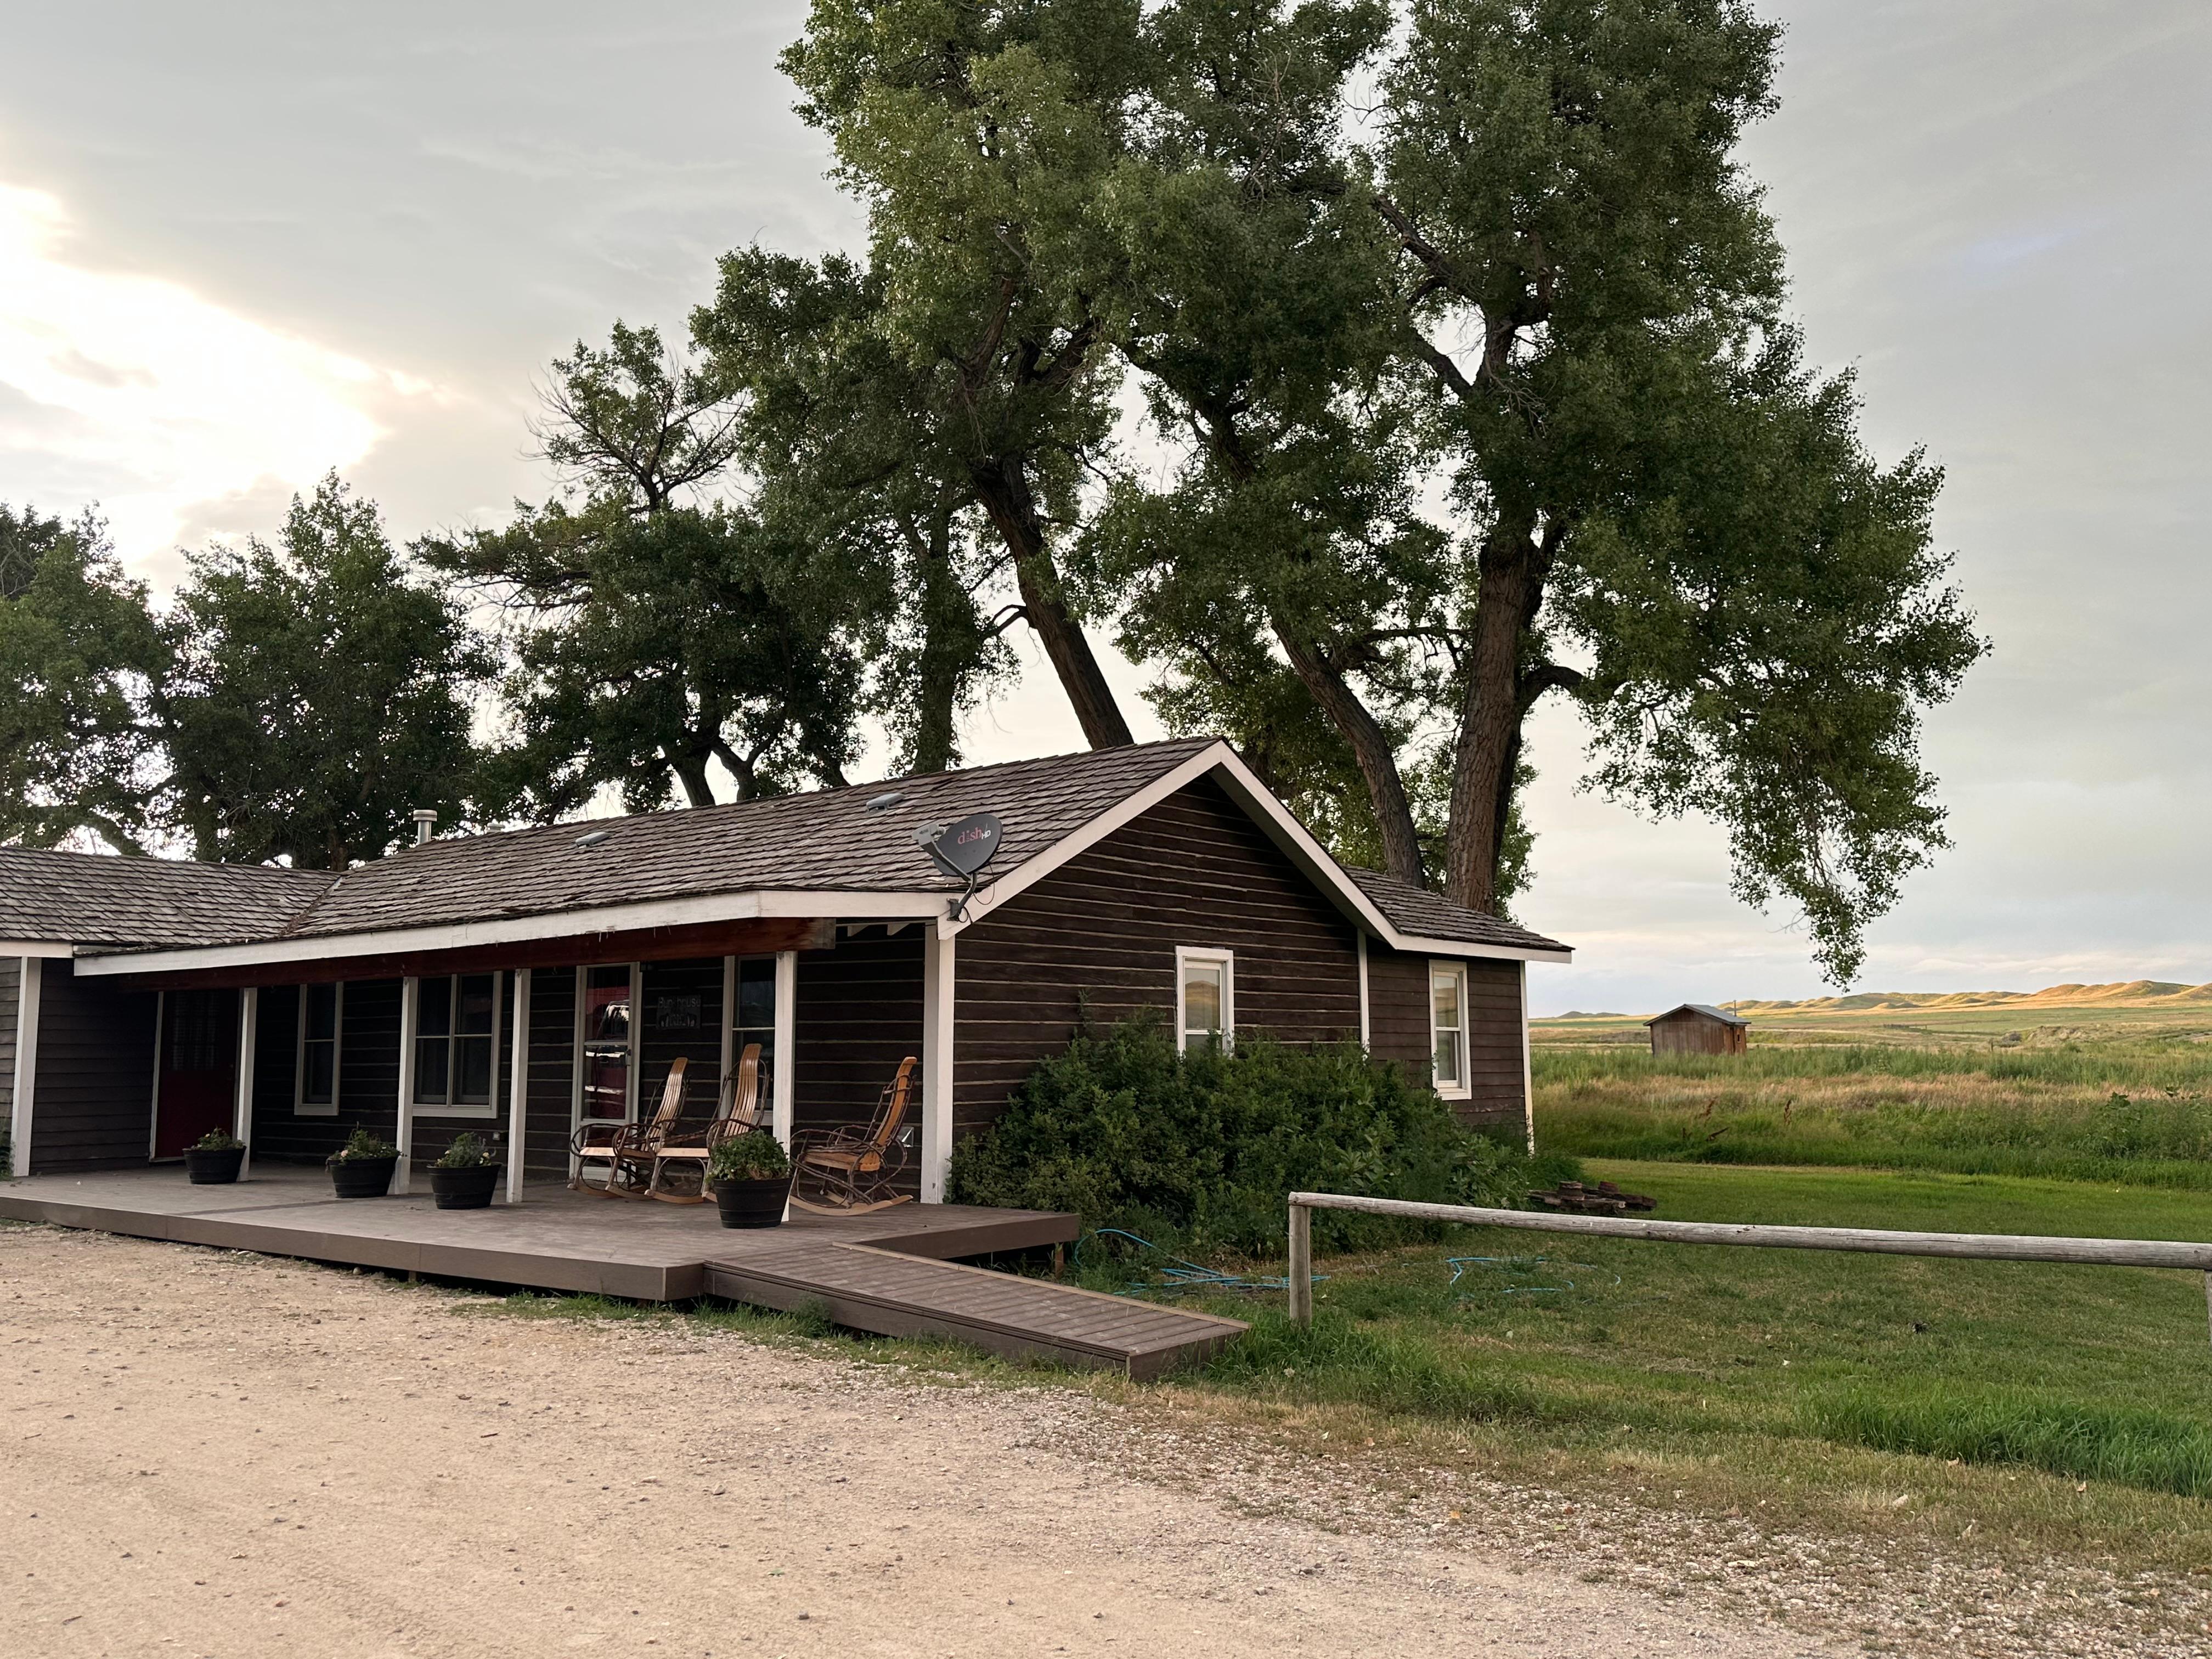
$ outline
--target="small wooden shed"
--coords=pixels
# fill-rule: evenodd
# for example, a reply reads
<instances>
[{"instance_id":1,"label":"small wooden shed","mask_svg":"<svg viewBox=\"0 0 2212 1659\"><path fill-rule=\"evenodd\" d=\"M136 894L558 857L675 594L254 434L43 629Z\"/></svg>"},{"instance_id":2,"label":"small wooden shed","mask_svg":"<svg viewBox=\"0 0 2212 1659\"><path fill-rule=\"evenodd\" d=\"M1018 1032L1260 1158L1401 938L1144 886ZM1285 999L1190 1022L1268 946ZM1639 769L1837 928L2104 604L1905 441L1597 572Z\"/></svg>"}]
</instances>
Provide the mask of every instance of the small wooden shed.
<instances>
[{"instance_id":1,"label":"small wooden shed","mask_svg":"<svg viewBox=\"0 0 2212 1659\"><path fill-rule=\"evenodd\" d=\"M1654 1055L1668 1054L1741 1054L1746 1050L1749 1023L1741 1017L1710 1005L1684 1004L1647 1022Z\"/></svg>"}]
</instances>

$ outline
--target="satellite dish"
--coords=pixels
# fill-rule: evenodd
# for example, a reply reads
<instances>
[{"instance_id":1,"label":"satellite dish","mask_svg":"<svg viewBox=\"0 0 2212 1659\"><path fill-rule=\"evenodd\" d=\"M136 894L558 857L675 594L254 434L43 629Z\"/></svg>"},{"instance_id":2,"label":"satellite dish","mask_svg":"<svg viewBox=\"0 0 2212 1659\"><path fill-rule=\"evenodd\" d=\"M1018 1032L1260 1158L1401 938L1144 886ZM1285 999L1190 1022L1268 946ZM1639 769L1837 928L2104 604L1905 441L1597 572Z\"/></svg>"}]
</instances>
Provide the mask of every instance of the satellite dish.
<instances>
[{"instance_id":1,"label":"satellite dish","mask_svg":"<svg viewBox=\"0 0 2212 1659\"><path fill-rule=\"evenodd\" d=\"M1002 837L1002 827L996 817L986 811L966 817L946 828L928 844L929 855L947 872L963 878L973 878L994 855Z\"/></svg>"}]
</instances>

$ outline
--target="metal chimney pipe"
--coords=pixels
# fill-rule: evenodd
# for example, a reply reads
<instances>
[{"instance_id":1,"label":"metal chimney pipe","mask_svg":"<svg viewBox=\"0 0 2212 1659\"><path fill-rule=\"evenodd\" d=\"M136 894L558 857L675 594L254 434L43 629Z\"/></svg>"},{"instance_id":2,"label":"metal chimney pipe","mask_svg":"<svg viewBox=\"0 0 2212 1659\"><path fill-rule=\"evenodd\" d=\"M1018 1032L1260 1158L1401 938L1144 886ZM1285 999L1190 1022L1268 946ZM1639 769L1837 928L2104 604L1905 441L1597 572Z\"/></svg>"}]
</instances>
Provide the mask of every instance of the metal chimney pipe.
<instances>
[{"instance_id":1,"label":"metal chimney pipe","mask_svg":"<svg viewBox=\"0 0 2212 1659\"><path fill-rule=\"evenodd\" d=\"M439 814L434 809L416 809L410 814L415 824L415 845L420 847L431 839Z\"/></svg>"}]
</instances>

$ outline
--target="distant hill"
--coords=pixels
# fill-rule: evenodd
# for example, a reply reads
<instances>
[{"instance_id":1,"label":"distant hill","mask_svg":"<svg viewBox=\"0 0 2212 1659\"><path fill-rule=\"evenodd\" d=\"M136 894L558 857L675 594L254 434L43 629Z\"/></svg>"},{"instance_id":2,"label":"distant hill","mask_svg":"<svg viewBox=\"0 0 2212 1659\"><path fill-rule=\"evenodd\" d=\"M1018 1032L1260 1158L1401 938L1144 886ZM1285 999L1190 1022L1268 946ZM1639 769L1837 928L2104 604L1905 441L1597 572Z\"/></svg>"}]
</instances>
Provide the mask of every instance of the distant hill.
<instances>
[{"instance_id":1,"label":"distant hill","mask_svg":"<svg viewBox=\"0 0 2212 1659\"><path fill-rule=\"evenodd\" d=\"M2033 992L1872 993L1796 1000L1741 1000L1724 1005L1742 1014L1844 1012L1904 1010L2107 1006L2112 1007L2153 1007L2212 1003L2212 985L2138 980L2096 985L2066 983Z\"/></svg>"},{"instance_id":2,"label":"distant hill","mask_svg":"<svg viewBox=\"0 0 2212 1659\"><path fill-rule=\"evenodd\" d=\"M2212 1004L2212 982L2197 985L2140 979L2105 984L2064 983L2033 992L1868 993L1802 1000L1729 1000L1714 1004L1747 1017L1987 1010L2081 1009L2085 1008L2195 1010ZM1531 1023L1639 1019L1643 1017L1607 1012L1572 1011L1561 1015L1541 1017Z\"/></svg>"}]
</instances>

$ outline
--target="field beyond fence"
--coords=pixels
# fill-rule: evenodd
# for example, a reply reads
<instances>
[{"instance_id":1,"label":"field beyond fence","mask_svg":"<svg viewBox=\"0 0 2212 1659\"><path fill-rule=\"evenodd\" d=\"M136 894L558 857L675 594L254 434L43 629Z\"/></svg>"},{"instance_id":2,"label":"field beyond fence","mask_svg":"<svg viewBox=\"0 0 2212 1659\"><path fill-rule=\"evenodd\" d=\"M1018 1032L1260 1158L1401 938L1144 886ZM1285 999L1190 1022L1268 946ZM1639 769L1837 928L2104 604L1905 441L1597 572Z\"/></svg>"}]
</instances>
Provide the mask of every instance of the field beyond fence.
<instances>
[{"instance_id":1,"label":"field beyond fence","mask_svg":"<svg viewBox=\"0 0 2212 1659\"><path fill-rule=\"evenodd\" d=\"M2198 1189L2212 1187L2212 1013L2193 1023L2123 1018L2116 1012L2040 1010L2036 1025L2011 1016L1755 1022L1750 1050L1739 1055L1650 1055L1629 1021L1564 1021L1539 1024L1531 1052L1540 1141L1547 1150L1578 1155L1725 1164L1846 1165L2045 1176Z\"/></svg>"}]
</instances>

